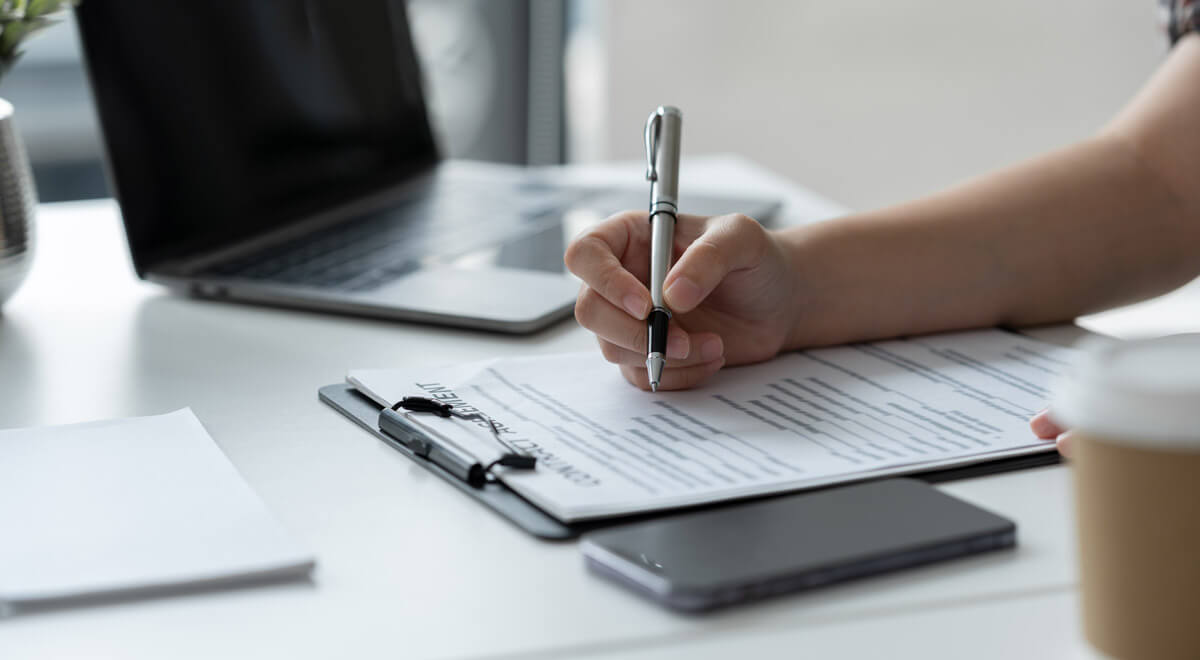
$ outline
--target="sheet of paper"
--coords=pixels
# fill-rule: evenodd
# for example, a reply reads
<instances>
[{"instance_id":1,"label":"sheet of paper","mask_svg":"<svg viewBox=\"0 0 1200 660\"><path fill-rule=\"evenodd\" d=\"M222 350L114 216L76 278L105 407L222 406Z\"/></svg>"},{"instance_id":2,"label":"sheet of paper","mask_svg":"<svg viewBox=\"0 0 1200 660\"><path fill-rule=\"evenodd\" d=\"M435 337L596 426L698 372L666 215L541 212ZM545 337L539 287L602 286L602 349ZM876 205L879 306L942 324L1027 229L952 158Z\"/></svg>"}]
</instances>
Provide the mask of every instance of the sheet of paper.
<instances>
[{"instance_id":1,"label":"sheet of paper","mask_svg":"<svg viewBox=\"0 0 1200 660\"><path fill-rule=\"evenodd\" d=\"M275 519L241 477L188 408L165 415L55 427L0 431L0 529L5 530L0 546L0 606L100 594L222 582L235 579L307 574L315 564L312 555Z\"/></svg>"},{"instance_id":2,"label":"sheet of paper","mask_svg":"<svg viewBox=\"0 0 1200 660\"><path fill-rule=\"evenodd\" d=\"M652 394L635 389L595 353L500 359L433 370L352 370L348 381L382 404L419 394L478 409L500 424L506 442L540 457L535 472L501 471L504 482L546 511L565 521L622 514L822 485L867 476L904 473L1054 449L1031 435L1027 421L1048 399L1047 384L1068 362L1071 351L1000 330L984 330L789 353L759 365L724 370L711 382L695 390ZM425 421L464 446L489 442L481 430L426 417Z\"/></svg>"}]
</instances>

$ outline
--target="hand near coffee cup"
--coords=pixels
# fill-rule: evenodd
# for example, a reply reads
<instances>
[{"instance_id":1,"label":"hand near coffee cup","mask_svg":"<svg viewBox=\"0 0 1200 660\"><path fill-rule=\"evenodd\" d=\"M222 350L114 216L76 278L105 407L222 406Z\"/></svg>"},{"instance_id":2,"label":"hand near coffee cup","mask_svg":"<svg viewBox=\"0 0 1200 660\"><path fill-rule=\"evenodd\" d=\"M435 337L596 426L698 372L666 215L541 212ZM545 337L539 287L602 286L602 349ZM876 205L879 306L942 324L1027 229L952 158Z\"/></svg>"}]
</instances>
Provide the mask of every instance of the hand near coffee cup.
<instances>
[{"instance_id":1,"label":"hand near coffee cup","mask_svg":"<svg viewBox=\"0 0 1200 660\"><path fill-rule=\"evenodd\" d=\"M1038 439L1056 442L1058 451L1065 457L1070 457L1070 430L1065 428L1054 420L1049 409L1044 409L1030 420L1030 428Z\"/></svg>"},{"instance_id":2,"label":"hand near coffee cup","mask_svg":"<svg viewBox=\"0 0 1200 660\"><path fill-rule=\"evenodd\" d=\"M1200 333L1128 342L1086 343L1071 371L1056 386L1052 404L1053 420L1043 412L1030 423L1039 437L1057 437L1063 450L1063 428L1069 428L1080 565L1080 588L1085 634L1090 642L1107 655L1118 658L1200 658L1200 560L1196 548L1200 547Z\"/></svg>"}]
</instances>

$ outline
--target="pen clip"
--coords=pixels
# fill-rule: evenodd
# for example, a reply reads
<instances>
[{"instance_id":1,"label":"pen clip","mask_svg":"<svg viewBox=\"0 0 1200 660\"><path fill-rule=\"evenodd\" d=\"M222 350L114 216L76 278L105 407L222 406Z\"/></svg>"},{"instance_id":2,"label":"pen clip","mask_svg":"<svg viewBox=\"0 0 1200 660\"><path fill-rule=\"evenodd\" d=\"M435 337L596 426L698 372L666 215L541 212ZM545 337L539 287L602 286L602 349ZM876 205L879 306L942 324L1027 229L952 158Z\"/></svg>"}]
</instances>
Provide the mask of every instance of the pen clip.
<instances>
[{"instance_id":1,"label":"pen clip","mask_svg":"<svg viewBox=\"0 0 1200 660\"><path fill-rule=\"evenodd\" d=\"M664 111L662 107L659 107L649 115L645 127L644 135L647 163L646 179L650 181L657 181L657 174L655 163L657 154L658 142L657 137L658 131Z\"/></svg>"}]
</instances>

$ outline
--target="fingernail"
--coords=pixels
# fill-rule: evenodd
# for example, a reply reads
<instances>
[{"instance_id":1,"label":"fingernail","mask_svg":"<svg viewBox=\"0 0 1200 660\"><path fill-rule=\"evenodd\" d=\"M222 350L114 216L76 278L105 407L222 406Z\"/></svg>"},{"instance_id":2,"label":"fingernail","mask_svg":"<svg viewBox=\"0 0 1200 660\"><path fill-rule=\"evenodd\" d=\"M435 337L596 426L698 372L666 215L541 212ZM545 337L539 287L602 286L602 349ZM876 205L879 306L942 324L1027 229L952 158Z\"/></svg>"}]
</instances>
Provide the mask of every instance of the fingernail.
<instances>
[{"instance_id":1,"label":"fingernail","mask_svg":"<svg viewBox=\"0 0 1200 660\"><path fill-rule=\"evenodd\" d=\"M667 348L667 357L671 359L683 359L687 357L690 351L690 343L686 334L673 334L668 337Z\"/></svg>"},{"instance_id":2,"label":"fingernail","mask_svg":"<svg viewBox=\"0 0 1200 660\"><path fill-rule=\"evenodd\" d=\"M723 352L723 342L718 338L713 338L704 342L700 349L700 357L703 362L710 362L722 356Z\"/></svg>"},{"instance_id":3,"label":"fingernail","mask_svg":"<svg viewBox=\"0 0 1200 660\"><path fill-rule=\"evenodd\" d=\"M1059 435L1056 440L1057 451L1064 457L1070 457L1072 449L1071 446L1072 433L1068 431Z\"/></svg>"},{"instance_id":4,"label":"fingernail","mask_svg":"<svg viewBox=\"0 0 1200 660\"><path fill-rule=\"evenodd\" d=\"M701 300L702 293L700 287L693 281L685 277L681 277L673 282L665 292L664 296L669 307L689 310L696 306Z\"/></svg>"},{"instance_id":5,"label":"fingernail","mask_svg":"<svg viewBox=\"0 0 1200 660\"><path fill-rule=\"evenodd\" d=\"M648 304L642 297L635 294L629 294L623 300L623 305L626 311L631 315L640 320L645 318L649 312L648 308Z\"/></svg>"}]
</instances>

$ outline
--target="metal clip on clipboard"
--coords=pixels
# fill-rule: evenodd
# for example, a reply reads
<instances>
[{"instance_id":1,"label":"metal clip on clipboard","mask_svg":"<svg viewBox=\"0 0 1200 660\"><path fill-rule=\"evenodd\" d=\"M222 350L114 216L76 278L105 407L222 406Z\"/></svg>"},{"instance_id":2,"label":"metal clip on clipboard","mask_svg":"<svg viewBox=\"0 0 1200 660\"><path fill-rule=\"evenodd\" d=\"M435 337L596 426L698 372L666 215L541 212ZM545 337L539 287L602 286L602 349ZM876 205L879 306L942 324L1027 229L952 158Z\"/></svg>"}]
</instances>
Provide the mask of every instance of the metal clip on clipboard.
<instances>
[{"instance_id":1,"label":"metal clip on clipboard","mask_svg":"<svg viewBox=\"0 0 1200 660\"><path fill-rule=\"evenodd\" d=\"M440 401L423 397L405 397L390 408L383 408L379 415L379 429L403 445L415 455L435 463L456 477L475 487L481 487L486 483L488 474L498 465L520 470L531 470L536 468L536 457L515 450L502 439L494 421L480 413L465 414L455 410L453 406ZM426 413L445 418L455 417L467 421L482 421L486 423L493 437L505 450L497 459L485 464L452 444L439 441L435 436L413 424L401 413L401 409L414 413Z\"/></svg>"}]
</instances>

